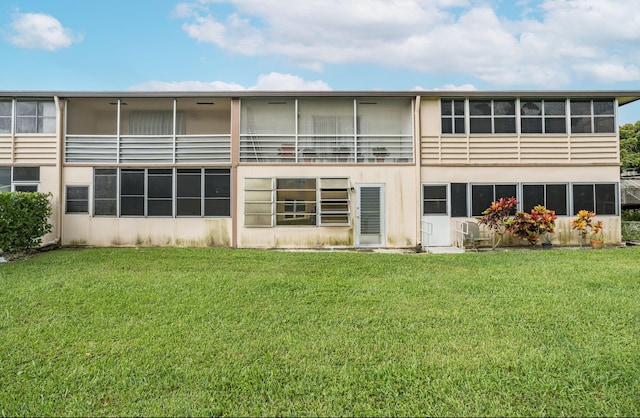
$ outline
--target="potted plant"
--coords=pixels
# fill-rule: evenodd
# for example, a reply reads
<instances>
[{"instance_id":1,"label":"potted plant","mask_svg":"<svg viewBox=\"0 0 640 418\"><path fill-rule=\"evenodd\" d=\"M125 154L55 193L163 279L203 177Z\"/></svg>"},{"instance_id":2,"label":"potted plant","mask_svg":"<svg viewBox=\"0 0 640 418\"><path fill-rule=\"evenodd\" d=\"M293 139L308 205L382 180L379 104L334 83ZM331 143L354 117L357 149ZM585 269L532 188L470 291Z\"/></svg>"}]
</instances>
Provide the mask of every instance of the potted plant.
<instances>
[{"instance_id":1,"label":"potted plant","mask_svg":"<svg viewBox=\"0 0 640 418\"><path fill-rule=\"evenodd\" d=\"M384 147L377 147L373 148L373 153L376 158L377 162L384 162L385 158L389 155L387 149Z\"/></svg>"},{"instance_id":2,"label":"potted plant","mask_svg":"<svg viewBox=\"0 0 640 418\"><path fill-rule=\"evenodd\" d=\"M545 232L542 236L542 248L546 250L547 250L551 249L553 244L552 241L552 233L548 232Z\"/></svg>"},{"instance_id":3,"label":"potted plant","mask_svg":"<svg viewBox=\"0 0 640 418\"><path fill-rule=\"evenodd\" d=\"M304 148L302 152L304 161L306 162L310 162L316 155L315 151L311 148Z\"/></svg>"},{"instance_id":4,"label":"potted plant","mask_svg":"<svg viewBox=\"0 0 640 418\"><path fill-rule=\"evenodd\" d=\"M571 221L571 227L578 232L580 239L580 246L582 247L583 243L586 242L588 236L590 236L591 244L592 248L598 249L603 247L603 239L602 235L603 225L602 221L594 221L595 213L587 210L580 210L575 219Z\"/></svg>"},{"instance_id":5,"label":"potted plant","mask_svg":"<svg viewBox=\"0 0 640 418\"><path fill-rule=\"evenodd\" d=\"M532 209L530 213L522 211L517 212L515 216L507 222L507 230L513 235L527 240L532 247L536 245L541 236L545 236L555 232L555 221L557 218L555 211L547 209L545 206L537 205Z\"/></svg>"}]
</instances>

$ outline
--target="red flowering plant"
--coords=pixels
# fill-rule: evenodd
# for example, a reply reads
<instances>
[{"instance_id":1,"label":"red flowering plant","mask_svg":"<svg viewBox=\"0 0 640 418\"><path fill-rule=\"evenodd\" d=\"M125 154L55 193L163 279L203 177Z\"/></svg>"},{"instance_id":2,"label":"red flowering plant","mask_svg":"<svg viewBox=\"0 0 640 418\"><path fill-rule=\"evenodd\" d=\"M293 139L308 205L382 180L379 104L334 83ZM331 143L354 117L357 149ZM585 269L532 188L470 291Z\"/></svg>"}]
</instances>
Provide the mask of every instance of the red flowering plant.
<instances>
[{"instance_id":1,"label":"red flowering plant","mask_svg":"<svg viewBox=\"0 0 640 418\"><path fill-rule=\"evenodd\" d=\"M555 222L557 218L555 211L547 209L545 206L537 205L529 213L522 211L517 212L515 216L508 221L507 230L513 235L525 239L533 246L539 241L540 237L546 234L551 234L555 232Z\"/></svg>"},{"instance_id":2,"label":"red flowering plant","mask_svg":"<svg viewBox=\"0 0 640 418\"><path fill-rule=\"evenodd\" d=\"M488 229L492 230L500 237L497 242L493 245L493 248L497 247L505 233L508 231L511 215L517 206L518 202L514 196L510 198L501 198L491 204L491 206L482 212L482 217L476 218L479 225L485 225Z\"/></svg>"}]
</instances>

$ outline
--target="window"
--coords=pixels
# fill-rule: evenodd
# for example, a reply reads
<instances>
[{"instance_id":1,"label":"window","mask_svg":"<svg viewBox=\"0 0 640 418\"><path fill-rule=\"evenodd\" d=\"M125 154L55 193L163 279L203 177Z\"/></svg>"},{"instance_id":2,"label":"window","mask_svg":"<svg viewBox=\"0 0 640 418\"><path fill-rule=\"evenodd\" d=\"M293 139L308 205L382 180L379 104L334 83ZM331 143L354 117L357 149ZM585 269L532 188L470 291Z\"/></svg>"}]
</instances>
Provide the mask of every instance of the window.
<instances>
[{"instance_id":1,"label":"window","mask_svg":"<svg viewBox=\"0 0 640 418\"><path fill-rule=\"evenodd\" d=\"M538 100L522 99L520 103L521 125L521 132L524 134L562 134L566 133L566 104L564 100Z\"/></svg>"},{"instance_id":2,"label":"window","mask_svg":"<svg viewBox=\"0 0 640 418\"><path fill-rule=\"evenodd\" d=\"M528 212L538 205L542 205L551 210L555 211L556 215L563 216L568 215L567 192L567 184L524 184L522 194L522 209Z\"/></svg>"},{"instance_id":3,"label":"window","mask_svg":"<svg viewBox=\"0 0 640 418\"><path fill-rule=\"evenodd\" d=\"M202 214L202 180L201 169L177 169L177 216L193 216L200 217Z\"/></svg>"},{"instance_id":4,"label":"window","mask_svg":"<svg viewBox=\"0 0 640 418\"><path fill-rule=\"evenodd\" d=\"M576 214L580 210L586 210L593 211L598 215L615 215L618 213L617 209L618 205L617 192L617 188L615 183L607 184L573 184L573 213Z\"/></svg>"},{"instance_id":5,"label":"window","mask_svg":"<svg viewBox=\"0 0 640 418\"><path fill-rule=\"evenodd\" d=\"M468 198L467 200L468 190L467 192L468 184L466 183L453 183L450 185L451 189L451 217L468 217Z\"/></svg>"},{"instance_id":6,"label":"window","mask_svg":"<svg viewBox=\"0 0 640 418\"><path fill-rule=\"evenodd\" d=\"M0 134L10 134L12 131L12 122L13 106L13 102L9 100L2 100L0 103Z\"/></svg>"},{"instance_id":7,"label":"window","mask_svg":"<svg viewBox=\"0 0 640 418\"><path fill-rule=\"evenodd\" d=\"M171 217L173 213L173 169L149 169L147 180L147 216L162 216Z\"/></svg>"},{"instance_id":8,"label":"window","mask_svg":"<svg viewBox=\"0 0 640 418\"><path fill-rule=\"evenodd\" d=\"M615 133L614 100L570 100L571 112L571 132L575 134L578 133Z\"/></svg>"},{"instance_id":9,"label":"window","mask_svg":"<svg viewBox=\"0 0 640 418\"><path fill-rule=\"evenodd\" d=\"M18 100L16 103L16 134L25 133L29 134L34 133L56 133L56 113L54 101L22 101Z\"/></svg>"},{"instance_id":10,"label":"window","mask_svg":"<svg viewBox=\"0 0 640 418\"><path fill-rule=\"evenodd\" d=\"M320 182L320 225L350 225L349 195L349 185L348 179L326 179L322 178Z\"/></svg>"},{"instance_id":11,"label":"window","mask_svg":"<svg viewBox=\"0 0 640 418\"><path fill-rule=\"evenodd\" d=\"M465 100L447 100L443 99L441 102L441 126L442 134L462 134L466 133L465 124Z\"/></svg>"},{"instance_id":12,"label":"window","mask_svg":"<svg viewBox=\"0 0 640 418\"><path fill-rule=\"evenodd\" d=\"M257 227L262 226L270 227L273 226L273 208L274 204L273 193L273 179L269 178L245 178L244 209L244 216L245 226Z\"/></svg>"},{"instance_id":13,"label":"window","mask_svg":"<svg viewBox=\"0 0 640 418\"><path fill-rule=\"evenodd\" d=\"M448 215L447 202L447 185L423 185L423 215Z\"/></svg>"},{"instance_id":14,"label":"window","mask_svg":"<svg viewBox=\"0 0 640 418\"><path fill-rule=\"evenodd\" d=\"M66 186L66 214L89 214L89 186Z\"/></svg>"},{"instance_id":15,"label":"window","mask_svg":"<svg viewBox=\"0 0 640 418\"><path fill-rule=\"evenodd\" d=\"M492 202L499 200L501 198L517 197L517 186L514 184L494 185L475 184L471 188L472 208L472 216L481 216L484 210L491 206Z\"/></svg>"},{"instance_id":16,"label":"window","mask_svg":"<svg viewBox=\"0 0 640 418\"><path fill-rule=\"evenodd\" d=\"M230 216L231 204L230 169L201 168L175 169L171 168L101 169L95 168L94 173L94 215L117 216L119 203L120 216L174 217L174 202L177 217L197 217Z\"/></svg>"},{"instance_id":17,"label":"window","mask_svg":"<svg viewBox=\"0 0 640 418\"><path fill-rule=\"evenodd\" d=\"M122 169L120 177L120 216L145 216L145 169Z\"/></svg>"},{"instance_id":18,"label":"window","mask_svg":"<svg viewBox=\"0 0 640 418\"><path fill-rule=\"evenodd\" d=\"M11 167L0 167L0 193L5 192L10 192L11 190Z\"/></svg>"},{"instance_id":19,"label":"window","mask_svg":"<svg viewBox=\"0 0 640 418\"><path fill-rule=\"evenodd\" d=\"M205 173L204 216L230 216L231 185L230 172L228 169L204 169Z\"/></svg>"},{"instance_id":20,"label":"window","mask_svg":"<svg viewBox=\"0 0 640 418\"><path fill-rule=\"evenodd\" d=\"M282 178L276 180L276 225L316 225L316 179L310 178Z\"/></svg>"},{"instance_id":21,"label":"window","mask_svg":"<svg viewBox=\"0 0 640 418\"><path fill-rule=\"evenodd\" d=\"M108 169L96 169L94 171L94 216L117 216L117 169L108 168Z\"/></svg>"},{"instance_id":22,"label":"window","mask_svg":"<svg viewBox=\"0 0 640 418\"><path fill-rule=\"evenodd\" d=\"M40 167L13 167L12 172L12 186L14 191L31 192L39 192L40 172Z\"/></svg>"},{"instance_id":23,"label":"window","mask_svg":"<svg viewBox=\"0 0 640 418\"><path fill-rule=\"evenodd\" d=\"M507 133L516 133L516 123L515 100L469 100L470 128L470 133L474 134Z\"/></svg>"},{"instance_id":24,"label":"window","mask_svg":"<svg viewBox=\"0 0 640 418\"><path fill-rule=\"evenodd\" d=\"M252 227L264 226L269 227L274 225L283 226L297 225L316 226L350 226L350 193L349 180L345 178L247 178L245 182L245 226Z\"/></svg>"}]
</instances>

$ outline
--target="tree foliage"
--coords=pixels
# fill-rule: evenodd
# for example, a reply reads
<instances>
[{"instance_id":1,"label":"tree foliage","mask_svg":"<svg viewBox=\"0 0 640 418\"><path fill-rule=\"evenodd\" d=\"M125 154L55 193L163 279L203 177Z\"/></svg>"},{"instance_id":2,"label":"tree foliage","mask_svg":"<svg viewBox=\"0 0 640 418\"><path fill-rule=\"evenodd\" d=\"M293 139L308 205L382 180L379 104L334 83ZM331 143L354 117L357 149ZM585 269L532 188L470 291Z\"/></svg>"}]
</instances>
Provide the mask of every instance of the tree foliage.
<instances>
[{"instance_id":1,"label":"tree foliage","mask_svg":"<svg viewBox=\"0 0 640 418\"><path fill-rule=\"evenodd\" d=\"M51 194L32 192L11 192L9 193L0 193L0 249L7 253L18 252L37 247L41 244L43 235L51 231L52 225L48 222L52 212L50 201Z\"/></svg>"},{"instance_id":2,"label":"tree foliage","mask_svg":"<svg viewBox=\"0 0 640 418\"><path fill-rule=\"evenodd\" d=\"M640 169L640 120L634 124L626 124L620 127L620 155L622 167L622 170L631 169Z\"/></svg>"}]
</instances>

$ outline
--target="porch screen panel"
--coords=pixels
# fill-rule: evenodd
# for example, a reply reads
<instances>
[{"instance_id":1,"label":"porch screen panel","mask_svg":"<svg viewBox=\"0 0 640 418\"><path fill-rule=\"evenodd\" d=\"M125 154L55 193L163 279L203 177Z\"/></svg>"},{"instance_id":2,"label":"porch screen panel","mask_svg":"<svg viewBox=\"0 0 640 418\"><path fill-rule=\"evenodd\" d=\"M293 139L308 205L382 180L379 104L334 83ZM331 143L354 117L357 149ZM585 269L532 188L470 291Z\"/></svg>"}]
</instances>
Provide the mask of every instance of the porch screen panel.
<instances>
[{"instance_id":1,"label":"porch screen panel","mask_svg":"<svg viewBox=\"0 0 640 418\"><path fill-rule=\"evenodd\" d=\"M240 139L240 161L245 162L295 162L296 148L296 129L295 100L291 99L269 98L271 99L243 99L241 104Z\"/></svg>"},{"instance_id":2,"label":"porch screen panel","mask_svg":"<svg viewBox=\"0 0 640 418\"><path fill-rule=\"evenodd\" d=\"M173 215L173 169L149 169L147 177L147 216L160 216L169 217Z\"/></svg>"},{"instance_id":3,"label":"porch screen panel","mask_svg":"<svg viewBox=\"0 0 640 418\"><path fill-rule=\"evenodd\" d=\"M545 204L547 208L555 211L556 215L563 216L569 215L568 211L567 196L567 184L550 184L546 186L546 196Z\"/></svg>"},{"instance_id":4,"label":"porch screen panel","mask_svg":"<svg viewBox=\"0 0 640 418\"><path fill-rule=\"evenodd\" d=\"M467 206L468 204L467 191L468 187L467 183L451 183L451 217L468 217L468 210Z\"/></svg>"},{"instance_id":5,"label":"porch screen panel","mask_svg":"<svg viewBox=\"0 0 640 418\"><path fill-rule=\"evenodd\" d=\"M120 211L122 216L145 216L145 169L122 169L120 177Z\"/></svg>"},{"instance_id":6,"label":"porch screen panel","mask_svg":"<svg viewBox=\"0 0 640 418\"><path fill-rule=\"evenodd\" d=\"M617 213L616 184L595 184L595 213L599 215L614 215Z\"/></svg>"},{"instance_id":7,"label":"porch screen panel","mask_svg":"<svg viewBox=\"0 0 640 418\"><path fill-rule=\"evenodd\" d=\"M388 155L384 162L413 162L413 136L412 103L410 99L385 98L357 99L357 125L359 160L364 161L373 156L375 148L385 148Z\"/></svg>"},{"instance_id":8,"label":"porch screen panel","mask_svg":"<svg viewBox=\"0 0 640 418\"><path fill-rule=\"evenodd\" d=\"M205 169L205 184L204 193L205 191L204 212L204 216L230 216L231 187L230 170L226 169Z\"/></svg>"},{"instance_id":9,"label":"porch screen panel","mask_svg":"<svg viewBox=\"0 0 640 418\"><path fill-rule=\"evenodd\" d=\"M177 169L176 200L177 212L177 216L194 216L199 217L202 213L202 176L201 169Z\"/></svg>"},{"instance_id":10,"label":"porch screen panel","mask_svg":"<svg viewBox=\"0 0 640 418\"><path fill-rule=\"evenodd\" d=\"M302 152L303 156L313 156L314 161L333 162L347 158L353 154L355 142L354 134L355 130L354 123L354 108L352 99L299 99L298 104L298 126L299 136L298 153Z\"/></svg>"},{"instance_id":11,"label":"porch screen panel","mask_svg":"<svg viewBox=\"0 0 640 418\"><path fill-rule=\"evenodd\" d=\"M117 216L117 169L111 168L100 169L96 168L94 171L94 216Z\"/></svg>"},{"instance_id":12,"label":"porch screen panel","mask_svg":"<svg viewBox=\"0 0 640 418\"><path fill-rule=\"evenodd\" d=\"M594 184L573 184L573 214L577 214L581 210L595 211Z\"/></svg>"}]
</instances>

